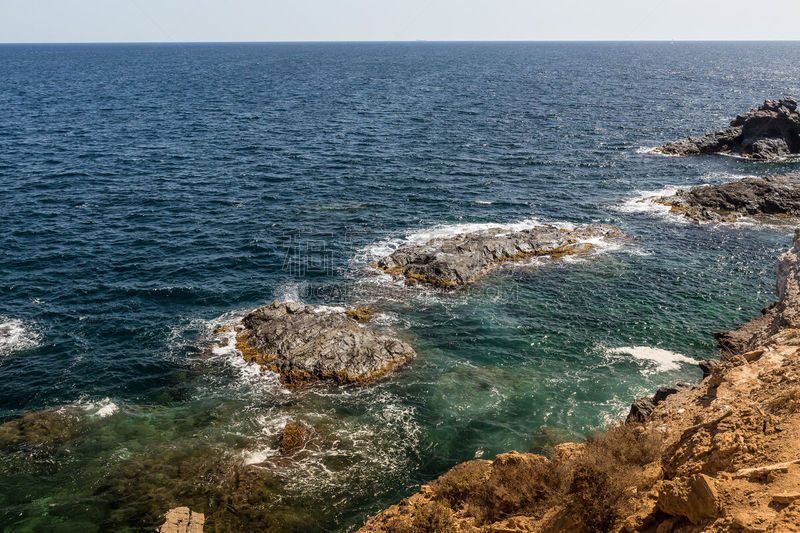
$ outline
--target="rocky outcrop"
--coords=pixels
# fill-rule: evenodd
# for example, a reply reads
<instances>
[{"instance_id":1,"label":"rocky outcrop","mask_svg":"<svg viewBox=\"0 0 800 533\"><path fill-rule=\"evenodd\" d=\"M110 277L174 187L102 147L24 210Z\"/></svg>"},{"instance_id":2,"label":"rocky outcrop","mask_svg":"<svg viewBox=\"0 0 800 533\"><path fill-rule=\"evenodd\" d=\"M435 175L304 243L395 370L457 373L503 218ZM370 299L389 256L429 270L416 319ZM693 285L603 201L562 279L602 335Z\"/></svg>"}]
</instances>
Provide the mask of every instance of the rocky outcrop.
<instances>
[{"instance_id":1,"label":"rocky outcrop","mask_svg":"<svg viewBox=\"0 0 800 533\"><path fill-rule=\"evenodd\" d=\"M370 266L403 280L408 284L423 284L447 288L462 286L471 283L497 267L512 261L518 261L534 257L546 257L557 259L564 256L585 253L593 250L593 241L600 239L623 239L625 234L617 228L605 225L583 225L569 230L550 225L544 225L518 231L495 228L433 239L423 244L416 244L402 247Z\"/></svg>"},{"instance_id":2,"label":"rocky outcrop","mask_svg":"<svg viewBox=\"0 0 800 533\"><path fill-rule=\"evenodd\" d=\"M672 213L684 215L698 222L735 222L742 217L800 217L800 173L794 173L761 178L745 178L738 181L717 185L705 185L679 191L672 196L647 198L643 200L669 206Z\"/></svg>"},{"instance_id":3,"label":"rocky outcrop","mask_svg":"<svg viewBox=\"0 0 800 533\"><path fill-rule=\"evenodd\" d=\"M204 514L193 512L187 507L178 507L167 512L164 524L158 528L158 533L202 533L205 520Z\"/></svg>"},{"instance_id":4,"label":"rocky outcrop","mask_svg":"<svg viewBox=\"0 0 800 533\"><path fill-rule=\"evenodd\" d=\"M276 302L251 312L237 325L236 346L248 362L254 362L271 371L276 372L284 383L290 386L298 386L317 381L330 381L340 383L365 383L379 378L417 355L410 346L389 332L380 330L368 324L363 324L362 316L352 316L341 310L290 302L286 303Z\"/></svg>"},{"instance_id":5,"label":"rocky outcrop","mask_svg":"<svg viewBox=\"0 0 800 533\"><path fill-rule=\"evenodd\" d=\"M797 101L791 97L780 100L768 100L760 107L738 116L731 122L729 128L700 137L695 137L661 146L655 151L672 155L733 154L760 160L772 160L800 154L800 115L797 111Z\"/></svg>"},{"instance_id":6,"label":"rocky outcrop","mask_svg":"<svg viewBox=\"0 0 800 533\"><path fill-rule=\"evenodd\" d=\"M722 343L728 352L722 360L706 366L707 376L697 386L664 388L648 401L649 413L596 435L579 444L556 445L549 459L535 454L503 453L490 462L472 461L459 465L402 502L367 520L360 533L445 531L450 532L626 532L679 533L768 532L800 532L800 319L800 231L791 249L778 260L777 302L769 307L764 316L739 329L737 339Z\"/></svg>"}]
</instances>

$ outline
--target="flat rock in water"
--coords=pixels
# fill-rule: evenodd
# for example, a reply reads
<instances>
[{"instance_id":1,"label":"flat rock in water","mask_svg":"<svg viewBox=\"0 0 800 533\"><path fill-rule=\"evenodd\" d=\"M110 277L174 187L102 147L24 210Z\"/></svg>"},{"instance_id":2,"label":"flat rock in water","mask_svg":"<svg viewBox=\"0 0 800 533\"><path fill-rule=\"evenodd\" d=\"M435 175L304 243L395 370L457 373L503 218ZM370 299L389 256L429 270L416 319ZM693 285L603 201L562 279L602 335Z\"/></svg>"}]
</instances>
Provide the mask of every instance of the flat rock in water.
<instances>
[{"instance_id":1,"label":"flat rock in water","mask_svg":"<svg viewBox=\"0 0 800 533\"><path fill-rule=\"evenodd\" d=\"M165 517L165 523L157 529L159 533L202 533L205 520L204 514L193 512L187 507L179 507L169 510Z\"/></svg>"},{"instance_id":2,"label":"flat rock in water","mask_svg":"<svg viewBox=\"0 0 800 533\"><path fill-rule=\"evenodd\" d=\"M647 200L671 207L671 213L681 214L699 222L734 222L741 217L800 217L800 172L782 175L776 175L763 178L748 178L719 185L705 185L679 191L672 196L647 198Z\"/></svg>"},{"instance_id":3,"label":"flat rock in water","mask_svg":"<svg viewBox=\"0 0 800 533\"><path fill-rule=\"evenodd\" d=\"M504 263L535 257L549 257L555 259L568 255L585 253L593 249L592 241L599 239L620 239L625 237L624 233L616 227L605 225L583 225L569 230L550 225L544 225L518 231L495 228L433 239L423 244L416 244L402 247L370 266L403 280L408 284L424 284L448 288L458 287L471 283Z\"/></svg>"},{"instance_id":4,"label":"flat rock in water","mask_svg":"<svg viewBox=\"0 0 800 533\"><path fill-rule=\"evenodd\" d=\"M779 159L800 154L800 115L797 111L797 101L791 97L778 100L768 100L761 106L738 116L731 122L729 128L700 137L693 137L659 147L656 151L671 155L736 154L746 157L761 160L770 160Z\"/></svg>"},{"instance_id":5,"label":"flat rock in water","mask_svg":"<svg viewBox=\"0 0 800 533\"><path fill-rule=\"evenodd\" d=\"M331 381L339 383L365 383L381 377L397 366L416 356L415 352L409 345L388 332L381 331L368 324L364 324L361 318L340 310L291 302L285 303L276 302L270 305L262 307L245 316L238 328L237 347L247 361L257 363L263 367L279 374L282 381L289 386L297 386L316 381Z\"/></svg>"}]
</instances>

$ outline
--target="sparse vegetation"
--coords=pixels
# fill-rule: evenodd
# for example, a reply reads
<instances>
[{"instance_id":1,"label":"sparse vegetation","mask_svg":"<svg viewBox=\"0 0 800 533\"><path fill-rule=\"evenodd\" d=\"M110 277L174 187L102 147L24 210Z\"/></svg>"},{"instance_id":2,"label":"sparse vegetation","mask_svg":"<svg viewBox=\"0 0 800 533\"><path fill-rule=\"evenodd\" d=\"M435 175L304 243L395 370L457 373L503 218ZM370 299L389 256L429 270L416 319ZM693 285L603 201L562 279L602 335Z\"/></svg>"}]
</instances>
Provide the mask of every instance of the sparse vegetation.
<instances>
[{"instance_id":1,"label":"sparse vegetation","mask_svg":"<svg viewBox=\"0 0 800 533\"><path fill-rule=\"evenodd\" d=\"M645 466L659 459L662 442L661 434L633 424L617 424L587 439L578 452L563 459L548 460L543 457L526 454L504 454L491 463L484 461L472 461L459 465L430 485L434 502L447 509L463 509L481 525L486 525L511 516L521 515L540 517L555 506L565 506L587 531L608 532L625 510L628 497L640 488L653 480L648 478ZM415 514L414 524L423 524L421 516L439 517L445 514L440 511L427 510L427 514ZM415 528L414 532L427 530Z\"/></svg>"}]
</instances>

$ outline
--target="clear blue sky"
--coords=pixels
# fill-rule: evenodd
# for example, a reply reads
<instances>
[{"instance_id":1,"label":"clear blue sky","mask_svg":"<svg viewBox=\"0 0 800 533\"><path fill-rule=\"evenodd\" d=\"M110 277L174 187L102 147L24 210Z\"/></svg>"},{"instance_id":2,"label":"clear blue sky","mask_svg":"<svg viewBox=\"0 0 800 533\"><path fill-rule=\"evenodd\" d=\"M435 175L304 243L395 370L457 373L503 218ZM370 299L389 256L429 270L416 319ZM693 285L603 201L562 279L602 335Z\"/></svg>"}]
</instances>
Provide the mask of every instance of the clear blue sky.
<instances>
[{"instance_id":1,"label":"clear blue sky","mask_svg":"<svg viewBox=\"0 0 800 533\"><path fill-rule=\"evenodd\" d=\"M524 0L240 0L0 0L0 42L263 41L429 40L800 40L800 0L555 0L548 1Z\"/></svg>"}]
</instances>

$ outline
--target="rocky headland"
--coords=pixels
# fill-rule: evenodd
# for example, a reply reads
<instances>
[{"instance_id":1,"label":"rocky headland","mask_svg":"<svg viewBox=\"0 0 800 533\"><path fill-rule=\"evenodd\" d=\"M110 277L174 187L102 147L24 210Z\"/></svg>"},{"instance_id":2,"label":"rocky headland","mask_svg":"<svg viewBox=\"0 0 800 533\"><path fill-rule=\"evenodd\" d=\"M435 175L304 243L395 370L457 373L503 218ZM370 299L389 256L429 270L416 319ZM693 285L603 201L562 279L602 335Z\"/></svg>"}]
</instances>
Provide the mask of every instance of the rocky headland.
<instances>
[{"instance_id":1,"label":"rocky headland","mask_svg":"<svg viewBox=\"0 0 800 533\"><path fill-rule=\"evenodd\" d=\"M765 309L764 315L733 331L717 333L723 350L721 360L703 364L705 377L699 385L669 387L633 406L627 422L615 425L581 443L558 444L549 458L534 454L511 452L499 455L492 461L471 461L457 466L410 497L369 519L360 533L485 532L682 532L800 532L800 231L791 249L778 260L777 302Z\"/></svg>"},{"instance_id":2,"label":"rocky headland","mask_svg":"<svg viewBox=\"0 0 800 533\"><path fill-rule=\"evenodd\" d=\"M641 201L649 201L670 207L670 212L683 215L699 222L735 222L743 217L756 218L800 217L800 173L769 176L764 178L750 177L724 184L696 186L686 190L680 190L672 196L646 198Z\"/></svg>"},{"instance_id":3,"label":"rocky headland","mask_svg":"<svg viewBox=\"0 0 800 533\"><path fill-rule=\"evenodd\" d=\"M500 227L433 239L423 244L415 244L402 247L370 266L405 281L409 285L421 284L445 288L452 288L466 285L477 280L492 270L509 262L523 260L535 257L547 257L555 259L570 255L586 253L592 250L597 239L622 239L626 235L616 227L604 225L582 225L570 230L550 225L544 225L514 232Z\"/></svg>"},{"instance_id":4,"label":"rocky headland","mask_svg":"<svg viewBox=\"0 0 800 533\"><path fill-rule=\"evenodd\" d=\"M236 347L246 360L278 374L282 382L289 386L300 386L311 382L326 381L341 383L365 383L378 379L416 355L412 347L389 332L370 325L370 312L366 310L344 310L287 302L276 302L248 313L236 327Z\"/></svg>"},{"instance_id":5,"label":"rocky headland","mask_svg":"<svg viewBox=\"0 0 800 533\"><path fill-rule=\"evenodd\" d=\"M786 98L779 100L768 100L761 106L735 118L727 129L708 134L702 137L692 137L659 147L655 151L671 155L732 154L759 160L771 160L784 158L800 154L800 114L797 110L797 101L793 98Z\"/></svg>"}]
</instances>

